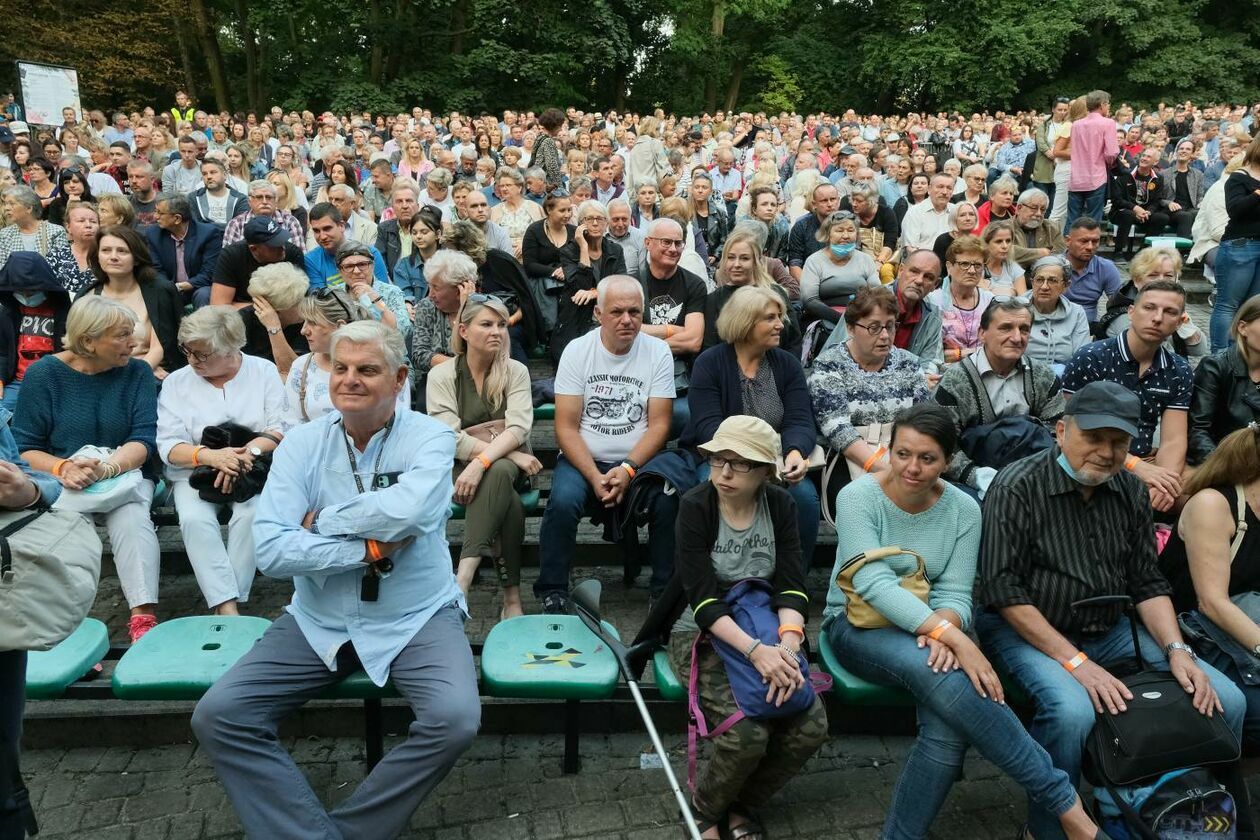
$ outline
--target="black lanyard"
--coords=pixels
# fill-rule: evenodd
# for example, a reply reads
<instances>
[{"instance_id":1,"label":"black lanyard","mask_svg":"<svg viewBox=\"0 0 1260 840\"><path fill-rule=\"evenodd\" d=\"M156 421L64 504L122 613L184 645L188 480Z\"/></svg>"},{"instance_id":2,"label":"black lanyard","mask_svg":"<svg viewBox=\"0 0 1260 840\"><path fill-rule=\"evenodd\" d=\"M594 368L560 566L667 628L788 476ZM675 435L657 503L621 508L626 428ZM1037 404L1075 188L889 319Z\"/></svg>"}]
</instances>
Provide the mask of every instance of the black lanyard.
<instances>
[{"instance_id":1,"label":"black lanyard","mask_svg":"<svg viewBox=\"0 0 1260 840\"><path fill-rule=\"evenodd\" d=\"M351 442L342 422L343 433L342 435L352 475L359 494L377 489L382 457L396 418L395 414L386 426L384 435L374 463L370 490L366 490L357 472L357 462ZM361 600L373 602L378 600L380 580L392 571L393 565L391 558L385 558L370 564L362 580L361 589Z\"/></svg>"}]
</instances>

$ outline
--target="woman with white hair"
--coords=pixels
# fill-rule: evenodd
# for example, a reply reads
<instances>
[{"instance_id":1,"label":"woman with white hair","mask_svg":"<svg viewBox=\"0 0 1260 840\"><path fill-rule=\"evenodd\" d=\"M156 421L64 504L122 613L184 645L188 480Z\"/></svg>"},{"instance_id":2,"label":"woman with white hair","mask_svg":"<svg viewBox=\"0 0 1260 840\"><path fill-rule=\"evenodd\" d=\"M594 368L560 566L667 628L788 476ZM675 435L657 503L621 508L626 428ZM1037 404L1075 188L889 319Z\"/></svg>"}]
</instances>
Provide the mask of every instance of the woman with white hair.
<instances>
[{"instance_id":1,"label":"woman with white hair","mask_svg":"<svg viewBox=\"0 0 1260 840\"><path fill-rule=\"evenodd\" d=\"M231 306L206 306L185 318L179 328L180 348L189 364L165 379L158 403L157 451L166 466L185 548L207 605L218 615L238 615L237 604L248 600L255 572L252 525L257 495L241 499L238 485L254 468L255 462L273 450L281 439L286 401L284 387L273 362L241 353L246 339L244 322ZM202 465L217 470L213 488L232 501L207 501L190 482L194 470ZM203 431L227 423L238 424L252 438L235 446L218 439L204 445ZM227 546L223 544L218 516L223 507L231 507Z\"/></svg>"},{"instance_id":2,"label":"woman with white hair","mask_svg":"<svg viewBox=\"0 0 1260 840\"><path fill-rule=\"evenodd\" d=\"M11 186L3 191L2 198L8 225L0 229L0 267L6 262L10 254L16 251L35 251L46 257L53 247L69 245L64 228L42 220L43 206L39 196L26 185Z\"/></svg>"},{"instance_id":3,"label":"woman with white hair","mask_svg":"<svg viewBox=\"0 0 1260 840\"><path fill-rule=\"evenodd\" d=\"M519 170L509 166L500 166L495 174L497 193L501 201L491 208L490 220L504 228L513 246L513 256L519 260L523 259L522 243L526 231L532 223L544 219L544 214L541 205L524 199L525 180Z\"/></svg>"},{"instance_id":4,"label":"woman with white hair","mask_svg":"<svg viewBox=\"0 0 1260 840\"><path fill-rule=\"evenodd\" d=\"M609 236L609 211L603 204L595 200L589 200L582 203L575 212L576 230L573 238L560 249L561 264L564 274L564 286L559 295L557 317L550 344L550 353L557 364L565 346L595 326L593 311L596 298L596 288L601 278L615 274L626 274L628 270L621 245Z\"/></svg>"},{"instance_id":5,"label":"woman with white hair","mask_svg":"<svg viewBox=\"0 0 1260 840\"><path fill-rule=\"evenodd\" d=\"M304 271L286 262L264 265L253 272L247 287L252 303L237 310L245 326L244 353L266 359L274 363L281 378L285 378L298 355L310 350L302 330L302 320L298 308L309 287L309 279Z\"/></svg>"},{"instance_id":6,"label":"woman with white hair","mask_svg":"<svg viewBox=\"0 0 1260 840\"><path fill-rule=\"evenodd\" d=\"M453 177L449 170L439 167L430 171L426 180L424 189L419 193L418 200L419 206L430 206L441 210L444 218L455 218L455 208L452 188Z\"/></svg>"},{"instance_id":7,"label":"woman with white hair","mask_svg":"<svg viewBox=\"0 0 1260 840\"><path fill-rule=\"evenodd\" d=\"M411 351L412 369L416 378L417 394L417 406L423 401L425 381L431 369L453 358L452 339L454 323L466 298L477 291L478 269L472 259L464 253L451 250L440 250L424 264L425 278L429 285L429 295L415 306L415 319Z\"/></svg>"},{"instance_id":8,"label":"woman with white hair","mask_svg":"<svg viewBox=\"0 0 1260 840\"><path fill-rule=\"evenodd\" d=\"M492 558L503 593L502 619L523 615L520 594L520 568L525 516L516 487L519 477L538 474L542 464L527 450L532 420L532 401L528 368L508 355L508 308L493 295L473 294L462 305L452 343L455 359L433 370L427 380L427 413L457 431L454 501L466 506L464 539L457 571L458 586L467 594L482 558Z\"/></svg>"},{"instance_id":9,"label":"woman with white hair","mask_svg":"<svg viewBox=\"0 0 1260 840\"><path fill-rule=\"evenodd\" d=\"M13 433L22 456L34 470L54 475L66 490L80 491L138 468L144 475L135 493L117 507L99 514L104 520L123 594L130 608L129 634L133 643L154 626L159 580L159 543L149 514L156 478L156 381L149 366L134 356L138 318L126 304L104 296L87 295L77 299L68 312L63 351L45 356L28 368L13 420ZM86 446L103 448L111 454L103 458L78 454Z\"/></svg>"}]
</instances>

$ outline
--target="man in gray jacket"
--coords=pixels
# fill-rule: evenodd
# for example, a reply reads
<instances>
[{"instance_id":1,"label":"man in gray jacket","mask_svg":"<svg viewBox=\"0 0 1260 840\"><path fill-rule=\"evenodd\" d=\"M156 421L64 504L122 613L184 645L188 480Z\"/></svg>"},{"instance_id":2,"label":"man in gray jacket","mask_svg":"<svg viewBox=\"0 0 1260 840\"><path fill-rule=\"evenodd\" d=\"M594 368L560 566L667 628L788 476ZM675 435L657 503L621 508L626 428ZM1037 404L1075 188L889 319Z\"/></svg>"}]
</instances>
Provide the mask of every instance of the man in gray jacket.
<instances>
[{"instance_id":1,"label":"man in gray jacket","mask_svg":"<svg viewBox=\"0 0 1260 840\"><path fill-rule=\"evenodd\" d=\"M1026 417L1043 428L1046 446L1052 441L1051 430L1064 413L1065 403L1059 379L1049 366L1026 355L1033 319L1032 309L1024 299L1012 298L995 301L982 313L979 334L982 348L946 370L931 398L951 412L960 436L969 429L1012 417ZM960 446L946 471L945 478L974 489L982 500L997 471L1007 463L1032 452L1022 452L1001 463L976 461ZM1022 440L1034 441L1036 436L1026 434Z\"/></svg>"},{"instance_id":2,"label":"man in gray jacket","mask_svg":"<svg viewBox=\"0 0 1260 840\"><path fill-rule=\"evenodd\" d=\"M900 309L893 345L917 356L928 380L929 387L934 387L940 379L939 373L943 367L942 320L941 311L926 300L927 295L938 286L941 275L940 260L931 249L920 249L910 253L901 262L896 280L896 296ZM842 318L833 330L819 355L831 345L848 339L845 324Z\"/></svg>"}]
</instances>

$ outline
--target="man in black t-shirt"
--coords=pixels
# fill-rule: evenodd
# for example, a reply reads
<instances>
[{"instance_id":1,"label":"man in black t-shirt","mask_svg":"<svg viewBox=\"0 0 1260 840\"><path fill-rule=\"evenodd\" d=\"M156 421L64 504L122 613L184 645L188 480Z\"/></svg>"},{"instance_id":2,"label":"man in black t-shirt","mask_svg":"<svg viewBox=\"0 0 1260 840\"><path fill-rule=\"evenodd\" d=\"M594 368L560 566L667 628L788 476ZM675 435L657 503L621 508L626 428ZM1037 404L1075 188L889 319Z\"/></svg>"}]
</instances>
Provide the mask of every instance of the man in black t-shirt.
<instances>
[{"instance_id":1,"label":"man in black t-shirt","mask_svg":"<svg viewBox=\"0 0 1260 840\"><path fill-rule=\"evenodd\" d=\"M214 305L232 305L238 308L251 303L248 291L249 280L255 270L264 265L286 261L305 271L305 262L303 252L289 241L289 231L269 216L257 216L245 224L244 240L222 247L214 272L210 303Z\"/></svg>"},{"instance_id":2,"label":"man in black t-shirt","mask_svg":"<svg viewBox=\"0 0 1260 840\"><path fill-rule=\"evenodd\" d=\"M669 219L658 219L649 226L645 240L647 258L640 270L639 278L644 287L645 307L642 332L666 341L675 360L675 387L677 395L673 405L672 437L680 432L689 417L689 409L685 398L692 360L702 347L704 332L704 307L708 291L704 280L678 265L685 243L685 235L679 223Z\"/></svg>"}]
</instances>

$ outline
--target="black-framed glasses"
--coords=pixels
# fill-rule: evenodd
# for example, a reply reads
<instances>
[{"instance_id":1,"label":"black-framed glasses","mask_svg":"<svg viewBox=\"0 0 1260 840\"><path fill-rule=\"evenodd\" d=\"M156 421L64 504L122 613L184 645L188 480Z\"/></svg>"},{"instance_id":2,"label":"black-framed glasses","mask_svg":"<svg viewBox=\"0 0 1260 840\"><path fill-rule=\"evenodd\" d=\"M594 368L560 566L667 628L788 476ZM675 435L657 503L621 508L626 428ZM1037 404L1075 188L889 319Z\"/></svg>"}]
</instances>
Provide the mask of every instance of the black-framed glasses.
<instances>
[{"instance_id":1,"label":"black-framed glasses","mask_svg":"<svg viewBox=\"0 0 1260 840\"><path fill-rule=\"evenodd\" d=\"M980 262L960 261L956 261L952 263L965 273L980 273L985 267L984 263Z\"/></svg>"},{"instance_id":2,"label":"black-framed glasses","mask_svg":"<svg viewBox=\"0 0 1260 840\"><path fill-rule=\"evenodd\" d=\"M195 351L186 345L181 344L178 347L179 351L187 358L193 359L197 362L203 363L216 354L209 352L205 352Z\"/></svg>"},{"instance_id":3,"label":"black-framed glasses","mask_svg":"<svg viewBox=\"0 0 1260 840\"><path fill-rule=\"evenodd\" d=\"M758 464L742 459L729 459L719 456L709 456L708 463L713 471L719 472L728 467L735 473L746 474L750 472Z\"/></svg>"},{"instance_id":4,"label":"black-framed glasses","mask_svg":"<svg viewBox=\"0 0 1260 840\"><path fill-rule=\"evenodd\" d=\"M853 324L854 329L864 329L871 337L877 337L886 330L890 335L896 333L899 323L895 320L884 323L875 322L864 324Z\"/></svg>"},{"instance_id":5,"label":"black-framed glasses","mask_svg":"<svg viewBox=\"0 0 1260 840\"><path fill-rule=\"evenodd\" d=\"M328 287L323 287L311 290L308 294L320 302L331 300L335 301L345 314L347 324L355 320L348 305L341 294L335 289Z\"/></svg>"},{"instance_id":6,"label":"black-framed glasses","mask_svg":"<svg viewBox=\"0 0 1260 840\"><path fill-rule=\"evenodd\" d=\"M348 261L339 265L339 269L344 273L346 272L359 273L368 270L373 264L372 260L352 262Z\"/></svg>"}]
</instances>

